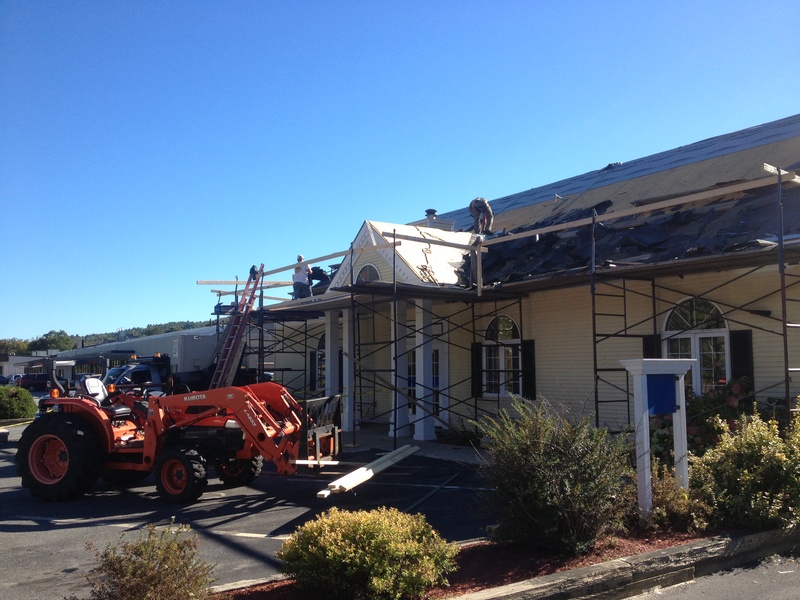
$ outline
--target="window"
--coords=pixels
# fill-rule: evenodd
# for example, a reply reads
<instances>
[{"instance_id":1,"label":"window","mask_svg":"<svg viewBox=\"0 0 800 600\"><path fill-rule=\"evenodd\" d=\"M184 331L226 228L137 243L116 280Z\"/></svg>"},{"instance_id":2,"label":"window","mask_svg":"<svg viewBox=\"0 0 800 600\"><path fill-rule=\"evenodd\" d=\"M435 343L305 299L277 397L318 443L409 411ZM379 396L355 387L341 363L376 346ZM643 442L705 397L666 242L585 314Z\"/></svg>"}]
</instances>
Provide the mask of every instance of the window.
<instances>
[{"instance_id":1,"label":"window","mask_svg":"<svg viewBox=\"0 0 800 600\"><path fill-rule=\"evenodd\" d=\"M516 323L510 318L506 316L499 316L492 321L487 328L483 348L483 393L494 395L519 395L521 391L520 346L520 334Z\"/></svg>"},{"instance_id":2,"label":"window","mask_svg":"<svg viewBox=\"0 0 800 600\"><path fill-rule=\"evenodd\" d=\"M326 386L325 378L326 374L325 352L326 340L324 332L318 342L316 350L312 350L309 354L310 376L310 390L315 391L320 389L325 390Z\"/></svg>"},{"instance_id":3,"label":"window","mask_svg":"<svg viewBox=\"0 0 800 600\"><path fill-rule=\"evenodd\" d=\"M373 281L380 281L380 275L377 269L372 265L365 265L359 272L356 279L356 283L363 283Z\"/></svg>"},{"instance_id":4,"label":"window","mask_svg":"<svg viewBox=\"0 0 800 600\"><path fill-rule=\"evenodd\" d=\"M699 370L692 369L686 376L686 382L691 384L696 394L701 394L725 385L730 378L729 332L723 314L712 302L699 298L692 298L682 302L671 312L666 321L663 337L663 351L666 358L688 358L697 359L699 363Z\"/></svg>"}]
</instances>

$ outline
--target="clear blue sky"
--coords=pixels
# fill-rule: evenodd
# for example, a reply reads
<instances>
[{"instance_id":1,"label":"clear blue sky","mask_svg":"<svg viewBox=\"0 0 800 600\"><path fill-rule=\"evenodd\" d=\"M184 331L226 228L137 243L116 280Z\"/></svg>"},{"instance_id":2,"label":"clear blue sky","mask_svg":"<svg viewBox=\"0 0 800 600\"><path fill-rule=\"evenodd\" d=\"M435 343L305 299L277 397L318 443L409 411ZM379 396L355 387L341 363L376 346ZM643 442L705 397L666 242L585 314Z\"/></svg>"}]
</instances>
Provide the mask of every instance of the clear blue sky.
<instances>
[{"instance_id":1,"label":"clear blue sky","mask_svg":"<svg viewBox=\"0 0 800 600\"><path fill-rule=\"evenodd\" d=\"M0 219L4 244L0 290L0 338L34 339L55 328L82 335L175 320L208 320L217 298L196 280L244 278L253 262L272 268L290 264L299 252L309 258L346 250L364 220L404 223L422 218L427 207L444 212L462 208L477 195L491 199L800 112L800 81L794 71L800 52L800 38L792 25L797 1L689 1L655 2L407 0L399 1L30 1L4 0L0 5Z\"/></svg>"}]
</instances>

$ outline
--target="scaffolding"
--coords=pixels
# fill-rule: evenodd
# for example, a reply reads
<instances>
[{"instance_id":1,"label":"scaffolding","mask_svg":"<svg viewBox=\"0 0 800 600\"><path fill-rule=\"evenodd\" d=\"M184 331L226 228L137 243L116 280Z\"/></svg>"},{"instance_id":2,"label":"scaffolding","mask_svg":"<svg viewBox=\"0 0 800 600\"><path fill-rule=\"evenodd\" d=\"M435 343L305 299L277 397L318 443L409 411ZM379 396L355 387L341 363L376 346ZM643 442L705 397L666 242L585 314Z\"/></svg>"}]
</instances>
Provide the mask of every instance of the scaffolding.
<instances>
[{"instance_id":1,"label":"scaffolding","mask_svg":"<svg viewBox=\"0 0 800 600\"><path fill-rule=\"evenodd\" d=\"M513 311L520 328L520 340L509 344L521 350L523 324L521 294L485 293L479 297L475 291L402 286L395 280L391 284L384 282L359 283L338 289L348 295L348 306L342 309L350 312L356 333L354 354L347 363L353 370L355 410L357 423L394 421L392 413L407 403L410 411L409 425L413 426L426 416L428 404L439 428L448 429L455 422L460 427L487 414L494 414L499 403L499 395L478 394L465 396L453 392L458 388L476 389L470 385L471 376L456 379L434 370L433 385L428 387L415 379L414 366L426 344L444 345L450 360L472 361L473 345L483 339L484 332L477 329L476 324ZM290 389L296 398L305 399L319 395L324 379L324 312L315 310L272 311L259 309L251 317L244 355L258 357L259 368L273 373L274 380ZM401 303L419 308L430 318L431 326L427 329L413 324L399 334L395 318ZM423 300L434 300L451 306L445 316L435 306L425 307ZM471 344L465 345L451 340L455 331L466 332ZM342 372L335 377L341 393ZM395 394L406 401L390 401ZM435 351L429 359L436 364ZM424 397L430 397L430 402L421 402Z\"/></svg>"},{"instance_id":2,"label":"scaffolding","mask_svg":"<svg viewBox=\"0 0 800 600\"><path fill-rule=\"evenodd\" d=\"M777 242L765 243L765 251L752 253L748 256L719 257L684 263L678 268L661 265L626 266L615 273L616 266L596 255L595 229L599 220L595 212L592 219L592 258L590 264L590 284L592 299L592 326L593 342L595 421L598 426L603 422L606 411L625 411L630 424L633 397L632 384L626 370L616 361L609 361L608 356L619 357L613 349L622 345L630 348L632 339L636 341L644 358L662 358L661 344L670 338L662 338L659 322L680 305L674 298L695 298L709 301L719 308L726 323L773 336L780 345L783 362L782 379L759 386L754 380L751 397L771 407L773 414L788 423L797 401L791 395L791 374L800 370L790 365L791 333L800 330L800 323L791 322L789 306L800 303L800 274L786 272L787 261L800 262L800 248L786 246L781 177L787 172L777 170L776 204ZM731 276L698 291L662 283L668 278L679 281L686 275L708 272L722 272L723 268L731 271ZM751 285L752 295L747 299L733 304L723 292L731 285L747 286L756 276L769 270L777 270L772 289ZM753 377L753 362L742 365L731 365L732 379L742 376ZM629 306L637 301L646 300L650 306L650 315L633 317ZM780 315L758 308L764 303L779 298ZM675 336L691 330L687 328L671 335ZM732 363L743 358L732 354ZM607 268L599 271L600 264Z\"/></svg>"},{"instance_id":3,"label":"scaffolding","mask_svg":"<svg viewBox=\"0 0 800 600\"><path fill-rule=\"evenodd\" d=\"M618 362L622 356L660 357L662 340L659 322L678 305L676 298L691 297L704 298L719 307L726 322L774 336L782 346L784 378L779 382L771 381L754 390L755 398L768 398L790 410L793 406L790 390L791 374L800 370L790 365L790 336L800 328L790 321L788 307L800 301L800 275L784 270L786 262L800 263L800 246L785 247L783 224L774 249L779 250L777 260L771 249L666 263L612 265L596 254L596 245L592 234L592 256L583 274L490 287L482 286L481 250L510 240L505 237L477 241L474 257L479 285L463 288L398 283L395 265L391 282L356 281L353 259L350 263L350 284L333 290L345 295L337 306L321 304L317 309L297 305L297 309L272 310L261 305L250 321L252 328L245 353L258 355L259 369L273 366L275 379L303 398L314 397L324 378L325 311L347 312L355 330L353 354L335 363L352 370L355 422L380 421L398 422L396 411L410 405L409 425L415 425L431 414L444 429L455 423L473 422L485 414L495 414L500 405L499 394L493 399L474 383L477 370L480 378L486 366L476 362L475 346L484 340L485 328L481 324L503 315L516 314L520 338L512 343L520 356L526 339L523 300L539 290L586 285L590 287L595 420L599 426L609 411L624 415L624 421L630 424L632 392L627 373ZM726 193L742 193L767 184L762 179L661 201L604 215L603 221L658 210L672 210L684 204L716 201ZM733 304L725 293L727 285L747 285L749 279L777 266L780 274L773 289L756 289L750 299ZM596 214L591 218L558 224L510 236L514 240L555 231L590 227L593 234L599 220ZM701 290L680 287L680 276L714 272L731 272L731 276ZM451 366L462 361L471 366L466 376L450 376L456 370L438 371L435 353L426 354L433 345L446 348ZM419 381L413 368L422 361L429 361L432 385ZM765 301L780 296L781 315L766 312L758 307ZM397 318L412 307L426 325ZM516 365L506 375L520 380L524 366ZM331 377L341 387L330 392L342 392L342 372ZM393 248L395 262L397 241L382 245ZM455 339L471 339L469 346ZM778 206L782 212L779 181ZM275 369L276 364L295 365Z\"/></svg>"}]
</instances>

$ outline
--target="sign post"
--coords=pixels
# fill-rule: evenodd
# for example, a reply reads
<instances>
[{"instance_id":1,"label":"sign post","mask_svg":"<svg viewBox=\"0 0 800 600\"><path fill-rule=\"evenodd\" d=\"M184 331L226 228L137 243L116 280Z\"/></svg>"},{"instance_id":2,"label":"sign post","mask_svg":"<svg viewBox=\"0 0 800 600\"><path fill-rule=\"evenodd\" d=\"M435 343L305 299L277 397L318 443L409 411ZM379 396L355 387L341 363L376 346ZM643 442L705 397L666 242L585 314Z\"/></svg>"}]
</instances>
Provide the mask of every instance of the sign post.
<instances>
[{"instance_id":1,"label":"sign post","mask_svg":"<svg viewBox=\"0 0 800 600\"><path fill-rule=\"evenodd\" d=\"M688 459L687 428L684 376L689 369L698 365L695 359L632 359L620 361L633 378L634 390L634 406L638 503L640 508L646 515L652 511L652 484L649 418L651 414L672 414L675 464L675 473L681 486L688 489Z\"/></svg>"}]
</instances>

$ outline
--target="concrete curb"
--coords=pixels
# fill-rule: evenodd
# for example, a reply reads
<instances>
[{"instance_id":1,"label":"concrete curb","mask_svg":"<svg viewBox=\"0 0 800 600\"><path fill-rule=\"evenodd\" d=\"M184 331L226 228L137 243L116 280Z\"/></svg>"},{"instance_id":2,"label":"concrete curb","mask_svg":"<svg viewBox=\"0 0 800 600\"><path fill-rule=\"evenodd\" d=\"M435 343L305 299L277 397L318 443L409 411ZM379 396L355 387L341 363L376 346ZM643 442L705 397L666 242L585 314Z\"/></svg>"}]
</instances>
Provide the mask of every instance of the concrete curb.
<instances>
[{"instance_id":1,"label":"concrete curb","mask_svg":"<svg viewBox=\"0 0 800 600\"><path fill-rule=\"evenodd\" d=\"M613 600L627 598L660 587L670 586L777 554L788 554L800 550L800 528L755 533L745 535L719 536L653 552L612 560L607 562L453 597L462 600L577 600L602 599ZM232 591L287 578L279 574L264 579L243 581L212 587L211 593Z\"/></svg>"},{"instance_id":2,"label":"concrete curb","mask_svg":"<svg viewBox=\"0 0 800 600\"><path fill-rule=\"evenodd\" d=\"M800 549L800 529L789 529L734 536L719 536L667 549L614 560L605 563L458 596L459 600L555 600L599 598L615 599L629 597L651 589L673 585L722 570L742 565L771 555L791 553Z\"/></svg>"},{"instance_id":3,"label":"concrete curb","mask_svg":"<svg viewBox=\"0 0 800 600\"><path fill-rule=\"evenodd\" d=\"M8 442L10 431L5 427L29 423L32 419L2 419L0 422L0 444L4 444Z\"/></svg>"}]
</instances>

